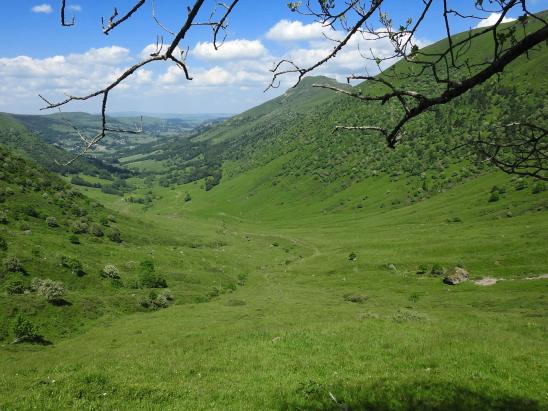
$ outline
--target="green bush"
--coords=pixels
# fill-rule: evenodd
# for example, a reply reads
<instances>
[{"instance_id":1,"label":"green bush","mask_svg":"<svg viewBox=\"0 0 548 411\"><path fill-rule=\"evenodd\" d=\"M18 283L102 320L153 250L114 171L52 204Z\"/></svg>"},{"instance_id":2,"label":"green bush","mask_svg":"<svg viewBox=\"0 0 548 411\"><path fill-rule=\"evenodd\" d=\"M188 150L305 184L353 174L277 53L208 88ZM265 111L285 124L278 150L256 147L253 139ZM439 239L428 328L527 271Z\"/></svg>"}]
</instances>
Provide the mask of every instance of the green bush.
<instances>
[{"instance_id":1,"label":"green bush","mask_svg":"<svg viewBox=\"0 0 548 411\"><path fill-rule=\"evenodd\" d=\"M2 267L5 272L22 272L23 270L22 264L18 258L14 256L10 256L5 258L2 262Z\"/></svg>"},{"instance_id":2,"label":"green bush","mask_svg":"<svg viewBox=\"0 0 548 411\"><path fill-rule=\"evenodd\" d=\"M88 232L89 228L88 224L84 222L78 221L74 221L71 225L71 229L72 233L77 234L85 234Z\"/></svg>"},{"instance_id":3,"label":"green bush","mask_svg":"<svg viewBox=\"0 0 548 411\"><path fill-rule=\"evenodd\" d=\"M492 192L488 200L488 202L495 202L499 201L500 197L498 192L494 191L495 192Z\"/></svg>"},{"instance_id":4,"label":"green bush","mask_svg":"<svg viewBox=\"0 0 548 411\"><path fill-rule=\"evenodd\" d=\"M15 342L33 341L39 338L36 328L33 323L29 320L25 318L20 314L15 318L13 326L13 333L16 339Z\"/></svg>"},{"instance_id":5,"label":"green bush","mask_svg":"<svg viewBox=\"0 0 548 411\"><path fill-rule=\"evenodd\" d=\"M533 194L537 194L546 191L546 185L544 181L537 181L535 185L533 186L532 191Z\"/></svg>"},{"instance_id":6,"label":"green bush","mask_svg":"<svg viewBox=\"0 0 548 411\"><path fill-rule=\"evenodd\" d=\"M356 261L357 259L357 254L355 252L351 252L348 256L348 260L351 261Z\"/></svg>"},{"instance_id":7,"label":"green bush","mask_svg":"<svg viewBox=\"0 0 548 411\"><path fill-rule=\"evenodd\" d=\"M69 236L69 241L73 244L80 244L80 240L79 237L73 234Z\"/></svg>"},{"instance_id":8,"label":"green bush","mask_svg":"<svg viewBox=\"0 0 548 411\"><path fill-rule=\"evenodd\" d=\"M68 268L71 270L72 274L79 276L79 277L85 275L82 264L79 260L65 256L61 256L60 262L61 266Z\"/></svg>"},{"instance_id":9,"label":"green bush","mask_svg":"<svg viewBox=\"0 0 548 411\"><path fill-rule=\"evenodd\" d=\"M104 266L104 267L101 271L101 276L105 278L116 279L120 279L120 275L119 271L117 267L109 264L109 265Z\"/></svg>"},{"instance_id":10,"label":"green bush","mask_svg":"<svg viewBox=\"0 0 548 411\"><path fill-rule=\"evenodd\" d=\"M59 226L59 225L56 218L52 216L46 218L46 223L49 227L54 228Z\"/></svg>"},{"instance_id":11,"label":"green bush","mask_svg":"<svg viewBox=\"0 0 548 411\"><path fill-rule=\"evenodd\" d=\"M165 278L159 274L155 273L155 269L154 262L149 259L141 262L139 267L140 275L140 281L141 287L146 288L167 288L167 282Z\"/></svg>"},{"instance_id":12,"label":"green bush","mask_svg":"<svg viewBox=\"0 0 548 411\"><path fill-rule=\"evenodd\" d=\"M167 308L169 305L169 301L173 300L172 296L171 291L167 290L163 290L162 292L158 293L154 290L149 293L148 298L145 298L140 301L140 306L146 309L152 309L154 310L162 308Z\"/></svg>"},{"instance_id":13,"label":"green bush","mask_svg":"<svg viewBox=\"0 0 548 411\"><path fill-rule=\"evenodd\" d=\"M140 283L142 287L147 288L167 288L168 286L166 279L162 276L158 274L149 272L145 272L140 274Z\"/></svg>"},{"instance_id":14,"label":"green bush","mask_svg":"<svg viewBox=\"0 0 548 411\"><path fill-rule=\"evenodd\" d=\"M107 237L113 242L117 243L121 243L122 242L121 235L120 231L118 229L114 228L113 229L107 232Z\"/></svg>"},{"instance_id":15,"label":"green bush","mask_svg":"<svg viewBox=\"0 0 548 411\"><path fill-rule=\"evenodd\" d=\"M4 211L0 211L0 224L8 224L9 222L9 220L6 212Z\"/></svg>"},{"instance_id":16,"label":"green bush","mask_svg":"<svg viewBox=\"0 0 548 411\"><path fill-rule=\"evenodd\" d=\"M433 275L438 275L436 276L443 275L444 275L445 271L445 270L441 264L435 263L432 267L430 273Z\"/></svg>"},{"instance_id":17,"label":"green bush","mask_svg":"<svg viewBox=\"0 0 548 411\"><path fill-rule=\"evenodd\" d=\"M517 182L515 189L518 191L524 190L525 189L529 186L528 185L527 181L523 179L519 179Z\"/></svg>"},{"instance_id":18,"label":"green bush","mask_svg":"<svg viewBox=\"0 0 548 411\"><path fill-rule=\"evenodd\" d=\"M8 295L24 294L26 288L24 284L21 280L13 280L7 284L5 288Z\"/></svg>"},{"instance_id":19,"label":"green bush","mask_svg":"<svg viewBox=\"0 0 548 411\"><path fill-rule=\"evenodd\" d=\"M238 285L243 286L245 285L247 281L248 275L244 273L238 275Z\"/></svg>"},{"instance_id":20,"label":"green bush","mask_svg":"<svg viewBox=\"0 0 548 411\"><path fill-rule=\"evenodd\" d=\"M97 237L102 237L104 234L100 225L96 224L92 224L89 231L90 233L91 234Z\"/></svg>"},{"instance_id":21,"label":"green bush","mask_svg":"<svg viewBox=\"0 0 548 411\"><path fill-rule=\"evenodd\" d=\"M420 264L418 267L417 274L426 274L428 271L428 266L425 264Z\"/></svg>"},{"instance_id":22,"label":"green bush","mask_svg":"<svg viewBox=\"0 0 548 411\"><path fill-rule=\"evenodd\" d=\"M368 296L359 294L345 294L343 297L345 301L355 303L360 303L360 304L368 300L369 298Z\"/></svg>"},{"instance_id":23,"label":"green bush","mask_svg":"<svg viewBox=\"0 0 548 411\"><path fill-rule=\"evenodd\" d=\"M62 282L49 279L34 278L31 284L31 288L39 295L43 296L48 302L52 303L56 303L62 301L66 291L64 284Z\"/></svg>"},{"instance_id":24,"label":"green bush","mask_svg":"<svg viewBox=\"0 0 548 411\"><path fill-rule=\"evenodd\" d=\"M22 213L30 217L37 218L41 217L40 216L40 214L32 205L28 204L21 208Z\"/></svg>"},{"instance_id":25,"label":"green bush","mask_svg":"<svg viewBox=\"0 0 548 411\"><path fill-rule=\"evenodd\" d=\"M189 192L186 192L184 199L185 202L190 202L192 200L191 196Z\"/></svg>"}]
</instances>

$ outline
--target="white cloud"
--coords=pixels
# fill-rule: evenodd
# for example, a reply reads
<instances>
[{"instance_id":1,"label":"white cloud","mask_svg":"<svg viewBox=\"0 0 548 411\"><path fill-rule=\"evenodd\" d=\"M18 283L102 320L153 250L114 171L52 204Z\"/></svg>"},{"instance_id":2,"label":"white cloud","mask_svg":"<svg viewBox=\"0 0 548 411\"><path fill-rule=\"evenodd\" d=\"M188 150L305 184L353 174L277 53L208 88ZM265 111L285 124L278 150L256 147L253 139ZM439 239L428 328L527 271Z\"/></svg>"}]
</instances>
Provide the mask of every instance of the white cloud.
<instances>
[{"instance_id":1,"label":"white cloud","mask_svg":"<svg viewBox=\"0 0 548 411\"><path fill-rule=\"evenodd\" d=\"M253 59L266 55L266 49L259 40L253 40L237 39L230 41L226 41L215 50L213 43L207 42L200 42L192 49L191 54L192 56L202 60L222 60Z\"/></svg>"},{"instance_id":2,"label":"white cloud","mask_svg":"<svg viewBox=\"0 0 548 411\"><path fill-rule=\"evenodd\" d=\"M48 14L53 12L52 6L48 4L44 3L45 4L36 5L31 8L32 12L37 13L41 13Z\"/></svg>"},{"instance_id":3,"label":"white cloud","mask_svg":"<svg viewBox=\"0 0 548 411\"><path fill-rule=\"evenodd\" d=\"M82 11L82 7L80 5L76 4L72 5L70 5L69 8L71 11L78 12Z\"/></svg>"},{"instance_id":4,"label":"white cloud","mask_svg":"<svg viewBox=\"0 0 548 411\"><path fill-rule=\"evenodd\" d=\"M501 14L497 13L491 13L488 17L482 20L477 24L476 28L483 28L492 26L497 23L501 16ZM515 21L515 19L513 18L504 17L501 22L504 23Z\"/></svg>"},{"instance_id":5,"label":"white cloud","mask_svg":"<svg viewBox=\"0 0 548 411\"><path fill-rule=\"evenodd\" d=\"M41 94L53 101L64 98L64 93L75 95L83 95L104 87L130 63L129 56L129 50L118 46L112 46L107 48L91 49L83 53L75 53L64 56L60 55L39 59L28 56L20 56L12 58L0 58L0 78L2 78L2 85L0 89L0 95L5 102L1 108L5 111L13 111L20 106L37 108L42 104L36 95ZM143 71L125 82L131 87L136 87L149 81L153 74Z\"/></svg>"},{"instance_id":6,"label":"white cloud","mask_svg":"<svg viewBox=\"0 0 548 411\"><path fill-rule=\"evenodd\" d=\"M324 27L321 23L317 22L309 24L304 24L300 21L290 21L284 19L275 24L266 34L266 38L272 40L285 42L298 41L304 41L315 40L325 38L324 33L331 37L335 31L328 27Z\"/></svg>"}]
</instances>

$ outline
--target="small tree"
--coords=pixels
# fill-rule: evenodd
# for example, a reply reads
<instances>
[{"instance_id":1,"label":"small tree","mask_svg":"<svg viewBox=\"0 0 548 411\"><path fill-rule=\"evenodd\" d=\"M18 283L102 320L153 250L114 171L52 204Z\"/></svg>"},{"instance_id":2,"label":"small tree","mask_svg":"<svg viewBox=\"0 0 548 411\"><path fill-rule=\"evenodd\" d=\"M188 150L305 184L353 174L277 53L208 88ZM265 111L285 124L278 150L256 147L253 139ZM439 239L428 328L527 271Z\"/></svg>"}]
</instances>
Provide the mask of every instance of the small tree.
<instances>
[{"instance_id":1,"label":"small tree","mask_svg":"<svg viewBox=\"0 0 548 411\"><path fill-rule=\"evenodd\" d=\"M185 202L190 202L192 200L191 196L189 192L186 192L184 199Z\"/></svg>"},{"instance_id":2,"label":"small tree","mask_svg":"<svg viewBox=\"0 0 548 411\"><path fill-rule=\"evenodd\" d=\"M140 283L142 287L149 288L167 288L167 283L166 279L162 276L155 273L154 261L150 260L145 260L140 263Z\"/></svg>"},{"instance_id":3,"label":"small tree","mask_svg":"<svg viewBox=\"0 0 548 411\"><path fill-rule=\"evenodd\" d=\"M75 234L84 234L88 232L89 228L88 224L84 222L76 221L74 221L71 225L71 231Z\"/></svg>"},{"instance_id":4,"label":"small tree","mask_svg":"<svg viewBox=\"0 0 548 411\"><path fill-rule=\"evenodd\" d=\"M68 268L71 270L72 274L79 276L83 276L85 273L83 269L83 267L80 261L76 259L65 256L61 256L61 258L60 262L61 266Z\"/></svg>"},{"instance_id":5,"label":"small tree","mask_svg":"<svg viewBox=\"0 0 548 411\"><path fill-rule=\"evenodd\" d=\"M114 228L107 232L107 236L109 239L110 240L116 243L120 243L122 242L121 233L117 228Z\"/></svg>"},{"instance_id":6,"label":"small tree","mask_svg":"<svg viewBox=\"0 0 548 411\"><path fill-rule=\"evenodd\" d=\"M101 276L105 278L116 279L120 279L120 275L119 271L117 267L109 264L104 267L101 272Z\"/></svg>"},{"instance_id":7,"label":"small tree","mask_svg":"<svg viewBox=\"0 0 548 411\"><path fill-rule=\"evenodd\" d=\"M17 257L13 256L9 256L4 259L2 263L2 267L5 272L20 272L24 270L20 261Z\"/></svg>"},{"instance_id":8,"label":"small tree","mask_svg":"<svg viewBox=\"0 0 548 411\"><path fill-rule=\"evenodd\" d=\"M493 191L490 196L488 200L488 202L495 202L499 201L500 197L498 191Z\"/></svg>"},{"instance_id":9,"label":"small tree","mask_svg":"<svg viewBox=\"0 0 548 411\"><path fill-rule=\"evenodd\" d=\"M59 225L56 218L52 216L46 218L46 223L49 227L54 228L59 226Z\"/></svg>"},{"instance_id":10,"label":"small tree","mask_svg":"<svg viewBox=\"0 0 548 411\"><path fill-rule=\"evenodd\" d=\"M24 283L20 280L14 280L12 281L6 285L6 291L8 295L11 295L22 294L25 292L25 288Z\"/></svg>"},{"instance_id":11,"label":"small tree","mask_svg":"<svg viewBox=\"0 0 548 411\"><path fill-rule=\"evenodd\" d=\"M59 281L54 281L50 279L41 279L37 278L32 281L31 287L40 295L44 296L47 301L51 303L56 303L62 301L66 291L65 287L63 283Z\"/></svg>"},{"instance_id":12,"label":"small tree","mask_svg":"<svg viewBox=\"0 0 548 411\"><path fill-rule=\"evenodd\" d=\"M104 234L100 225L96 224L93 224L90 228L90 233L95 236L98 237L102 237Z\"/></svg>"},{"instance_id":13,"label":"small tree","mask_svg":"<svg viewBox=\"0 0 548 411\"><path fill-rule=\"evenodd\" d=\"M0 211L0 224L8 224L9 222L9 220L6 212L4 211Z\"/></svg>"},{"instance_id":14,"label":"small tree","mask_svg":"<svg viewBox=\"0 0 548 411\"><path fill-rule=\"evenodd\" d=\"M37 333L36 328L32 322L19 314L15 319L13 326L13 333L15 337L14 343L17 343L27 341L35 341L40 337Z\"/></svg>"}]
</instances>

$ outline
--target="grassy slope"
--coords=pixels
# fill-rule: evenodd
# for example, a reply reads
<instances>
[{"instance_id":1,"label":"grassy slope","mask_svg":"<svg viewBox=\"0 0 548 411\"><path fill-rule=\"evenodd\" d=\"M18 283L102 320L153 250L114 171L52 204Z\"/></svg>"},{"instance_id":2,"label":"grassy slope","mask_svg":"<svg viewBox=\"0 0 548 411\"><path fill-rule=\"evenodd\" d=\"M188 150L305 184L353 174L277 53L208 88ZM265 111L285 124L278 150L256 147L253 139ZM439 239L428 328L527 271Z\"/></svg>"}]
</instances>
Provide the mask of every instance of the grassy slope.
<instances>
[{"instance_id":1,"label":"grassy slope","mask_svg":"<svg viewBox=\"0 0 548 411\"><path fill-rule=\"evenodd\" d=\"M128 216L137 215L144 223L154 223L162 233L186 238L193 234L223 240L227 245L210 252L183 247L183 260L170 260L168 249L154 245L156 262L191 274L199 282L208 271L223 269L229 273L248 272L249 280L245 286L205 304L176 305L164 311L102 320L86 333L45 348L4 346L3 385L12 387L3 393L5 408L25 409L36 403L45 409L73 408L166 409L337 409L328 392L355 409L540 409L548 404L543 388L548 372L545 363L547 334L545 280L524 280L525 275L546 273L547 260L540 244L545 244L548 221L545 213L547 195L513 190L506 175L486 175L419 203L403 206L378 206L397 185L380 179L331 195L314 192L314 181L300 182L299 191L311 193L299 199L282 187L257 183L269 179L269 166L226 182L206 194L194 183L176 190L156 188L154 193L161 198L147 213L91 188L87 193ZM469 283L456 287L444 286L439 278L414 274L418 264L438 262L450 267L462 259L476 279L489 275L508 279L486 289ZM507 195L497 203L487 204L488 191L493 184L509 186ZM369 195L363 208L357 209L344 200L355 199L358 192ZM348 293L368 295L364 304L353 304L342 299ZM190 286L187 282L174 282L174 292L181 293ZM444 219L458 215L464 223L450 225ZM188 190L194 199L185 205L181 199ZM358 254L357 262L347 260L351 250ZM293 201L290 207L278 207L278 201ZM396 271L385 268L388 263L396 265ZM515 217L504 217L510 207ZM322 216L321 209L330 209L331 213Z\"/></svg>"},{"instance_id":2,"label":"grassy slope","mask_svg":"<svg viewBox=\"0 0 548 411\"><path fill-rule=\"evenodd\" d=\"M39 136L30 131L23 123L19 121L15 115L0 113L0 144L5 146L32 160L51 171L62 173L72 172L73 173L84 172L88 174L110 173L122 170L109 166L100 161L91 159L83 159L72 165L65 167L58 164L69 160L75 155L63 149L47 143Z\"/></svg>"}]
</instances>

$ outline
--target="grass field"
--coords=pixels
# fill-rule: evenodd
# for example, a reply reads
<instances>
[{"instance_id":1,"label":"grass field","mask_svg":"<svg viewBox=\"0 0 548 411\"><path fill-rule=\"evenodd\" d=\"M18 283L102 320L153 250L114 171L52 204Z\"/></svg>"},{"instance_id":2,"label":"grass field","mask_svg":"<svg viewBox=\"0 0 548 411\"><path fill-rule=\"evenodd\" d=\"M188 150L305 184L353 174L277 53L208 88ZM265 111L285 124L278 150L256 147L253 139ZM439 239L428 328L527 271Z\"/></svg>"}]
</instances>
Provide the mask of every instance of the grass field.
<instances>
[{"instance_id":1,"label":"grass field","mask_svg":"<svg viewBox=\"0 0 548 411\"><path fill-rule=\"evenodd\" d=\"M85 192L131 222L126 229L136 246L112 246L110 260L123 267L148 255L167 276L176 301L166 310L121 314L141 290L124 289L109 298L123 302L119 313L113 308L63 337L50 326L53 346L6 345L1 346L0 409L199 409L238 410L245 409L500 410L539 410L548 407L546 384L548 373L546 279L527 280L547 272L546 244L548 228L546 192L516 191L510 178L496 174L485 175L417 203L392 205L391 199L400 185L376 178L334 193L320 192L312 180L271 185L269 166L227 181L208 193L193 184L175 189L154 188L155 204L147 209L91 188ZM503 280L488 288L470 282L455 286L444 285L439 276L415 274L420 264L450 267L462 262L474 278L495 277ZM492 185L507 187L506 194L497 202L487 203ZM131 224L148 227L148 242L140 238L136 226L133 240ZM241 274L246 274L245 286L226 287ZM220 296L201 300L214 285L221 289ZM77 291L71 292L75 307L83 307ZM89 252L104 253L105 247L90 245ZM183 202L184 193L189 192L193 201ZM71 306L73 316L84 315ZM47 307L60 312L67 307Z\"/></svg>"}]
</instances>

